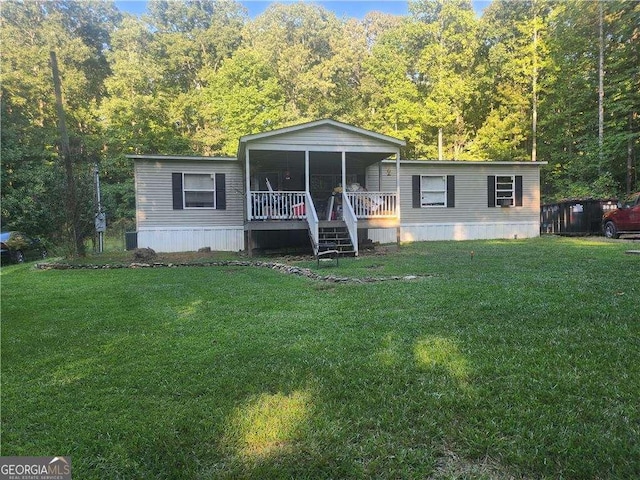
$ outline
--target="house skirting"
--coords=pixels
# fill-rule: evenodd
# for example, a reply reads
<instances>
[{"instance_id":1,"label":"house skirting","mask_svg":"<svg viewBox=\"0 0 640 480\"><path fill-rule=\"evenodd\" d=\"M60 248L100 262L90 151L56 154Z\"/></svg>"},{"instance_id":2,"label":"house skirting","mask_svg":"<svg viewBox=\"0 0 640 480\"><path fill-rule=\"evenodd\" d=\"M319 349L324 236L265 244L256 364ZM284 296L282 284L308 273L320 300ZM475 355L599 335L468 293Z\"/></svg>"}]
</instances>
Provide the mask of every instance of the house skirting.
<instances>
[{"instance_id":1,"label":"house skirting","mask_svg":"<svg viewBox=\"0 0 640 480\"><path fill-rule=\"evenodd\" d=\"M222 227L183 227L167 228L139 229L137 233L137 243L139 247L148 247L158 252L177 252L196 251L201 248L209 247L215 251L237 251L244 250L244 226L224 226Z\"/></svg>"},{"instance_id":2,"label":"house skirting","mask_svg":"<svg viewBox=\"0 0 640 480\"><path fill-rule=\"evenodd\" d=\"M401 224L400 240L404 242L450 240L510 239L519 238L530 238L539 236L539 222L506 222L502 223L488 222L475 222L473 223L455 223ZM396 243L396 229L375 229L371 228L368 232L369 239L376 242L385 243Z\"/></svg>"}]
</instances>

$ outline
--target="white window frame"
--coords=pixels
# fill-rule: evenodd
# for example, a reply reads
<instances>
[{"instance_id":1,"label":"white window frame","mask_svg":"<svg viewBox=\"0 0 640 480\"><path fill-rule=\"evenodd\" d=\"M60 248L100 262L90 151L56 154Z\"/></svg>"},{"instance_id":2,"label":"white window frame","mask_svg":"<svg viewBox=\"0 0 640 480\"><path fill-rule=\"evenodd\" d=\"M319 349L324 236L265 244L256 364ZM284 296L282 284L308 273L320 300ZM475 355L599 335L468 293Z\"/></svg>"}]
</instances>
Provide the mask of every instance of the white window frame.
<instances>
[{"instance_id":1,"label":"white window frame","mask_svg":"<svg viewBox=\"0 0 640 480\"><path fill-rule=\"evenodd\" d=\"M496 207L514 207L515 205L516 188L515 175L495 175L495 203ZM504 186L508 184L510 184L509 189ZM508 182L503 179L510 179ZM500 184L502 188L498 188Z\"/></svg>"},{"instance_id":2,"label":"white window frame","mask_svg":"<svg viewBox=\"0 0 640 480\"><path fill-rule=\"evenodd\" d=\"M448 194L447 189L447 175L420 175L420 208L445 208L448 206L447 203ZM423 178L438 178L442 179L443 183L443 190L423 189ZM435 205L433 204L425 204L423 201L423 193L442 193L443 197L443 203Z\"/></svg>"},{"instance_id":3,"label":"white window frame","mask_svg":"<svg viewBox=\"0 0 640 480\"><path fill-rule=\"evenodd\" d=\"M209 172L182 172L182 187L183 205L183 209L195 209L199 210L208 209L214 210L217 207L216 202L216 174ZM212 206L187 206L187 192L211 192L213 199ZM212 189L202 189L186 188L186 180L185 176L190 175L208 176L212 181L213 185Z\"/></svg>"}]
</instances>

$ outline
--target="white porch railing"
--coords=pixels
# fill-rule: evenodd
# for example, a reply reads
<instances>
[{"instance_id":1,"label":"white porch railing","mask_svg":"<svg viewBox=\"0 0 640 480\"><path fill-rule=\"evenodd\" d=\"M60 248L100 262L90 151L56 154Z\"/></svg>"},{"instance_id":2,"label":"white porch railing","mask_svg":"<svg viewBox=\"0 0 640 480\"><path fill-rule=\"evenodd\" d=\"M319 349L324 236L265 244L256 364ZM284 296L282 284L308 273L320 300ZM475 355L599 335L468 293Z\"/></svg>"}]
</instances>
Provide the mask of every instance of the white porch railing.
<instances>
[{"instance_id":1,"label":"white porch railing","mask_svg":"<svg viewBox=\"0 0 640 480\"><path fill-rule=\"evenodd\" d=\"M343 219L345 223L350 236L350 237L356 257L358 254L358 232L357 234L358 221L357 217L351 204L348 200L347 196L343 192Z\"/></svg>"},{"instance_id":2,"label":"white porch railing","mask_svg":"<svg viewBox=\"0 0 640 480\"><path fill-rule=\"evenodd\" d=\"M306 219L306 199L308 194L303 191L282 192L256 191L250 191L251 200L250 204L252 210L249 214L249 220L279 220L302 219Z\"/></svg>"},{"instance_id":3,"label":"white porch railing","mask_svg":"<svg viewBox=\"0 0 640 480\"><path fill-rule=\"evenodd\" d=\"M249 215L249 220L301 220L308 217L309 210L307 206L311 200L309 192L299 191L286 192L282 191L251 191L251 211ZM357 219L385 218L397 217L397 194L393 192L346 192L346 198L351 206Z\"/></svg>"},{"instance_id":4,"label":"white porch railing","mask_svg":"<svg viewBox=\"0 0 640 480\"><path fill-rule=\"evenodd\" d=\"M314 253L314 255L317 255L319 247L319 220L313 201L309 192L306 192L306 205L308 206L306 218L307 218L308 225Z\"/></svg>"},{"instance_id":5,"label":"white porch railing","mask_svg":"<svg viewBox=\"0 0 640 480\"><path fill-rule=\"evenodd\" d=\"M396 192L346 192L347 199L352 206L357 218L388 218L397 216L397 196Z\"/></svg>"}]
</instances>

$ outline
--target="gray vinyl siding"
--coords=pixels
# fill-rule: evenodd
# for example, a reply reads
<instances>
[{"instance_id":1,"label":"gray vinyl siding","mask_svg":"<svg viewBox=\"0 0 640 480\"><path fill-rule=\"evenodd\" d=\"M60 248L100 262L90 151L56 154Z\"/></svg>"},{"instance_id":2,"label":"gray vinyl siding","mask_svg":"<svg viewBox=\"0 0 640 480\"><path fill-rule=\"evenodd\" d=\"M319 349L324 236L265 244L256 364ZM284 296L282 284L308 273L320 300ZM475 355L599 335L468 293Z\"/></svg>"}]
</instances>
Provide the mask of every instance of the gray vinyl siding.
<instances>
[{"instance_id":1,"label":"gray vinyl siding","mask_svg":"<svg viewBox=\"0 0 640 480\"><path fill-rule=\"evenodd\" d=\"M373 191L396 192L396 168L395 164L388 163L384 163L383 162L381 172L379 168L379 162L367 168L365 184L367 190Z\"/></svg>"},{"instance_id":2,"label":"gray vinyl siding","mask_svg":"<svg viewBox=\"0 0 640 480\"><path fill-rule=\"evenodd\" d=\"M239 162L226 160L150 160L136 159L134 167L136 188L137 229L160 228L197 227L242 226L244 215L243 193L244 189L243 173ZM226 209L192 209L174 210L172 198L172 173L189 173L225 174L226 186Z\"/></svg>"},{"instance_id":3,"label":"gray vinyl siding","mask_svg":"<svg viewBox=\"0 0 640 480\"><path fill-rule=\"evenodd\" d=\"M442 223L498 222L514 222L539 221L540 198L539 165L534 163L528 164L519 163L505 164L486 162L441 162L401 162L400 192L401 224ZM412 208L412 179L413 175L455 175L455 208L438 207L420 208ZM487 178L491 175L521 175L523 179L523 207L500 208L496 207L492 208L487 206ZM395 191L395 164L384 162L382 170L382 191ZM375 165L367 171L367 184L370 191L378 188L378 169Z\"/></svg>"},{"instance_id":4,"label":"gray vinyl siding","mask_svg":"<svg viewBox=\"0 0 640 480\"><path fill-rule=\"evenodd\" d=\"M397 146L383 140L360 134L351 131L338 129L330 125L324 125L294 132L253 140L247 143L248 148L260 150L281 150L338 151L379 152L388 152L392 154L396 152Z\"/></svg>"}]
</instances>

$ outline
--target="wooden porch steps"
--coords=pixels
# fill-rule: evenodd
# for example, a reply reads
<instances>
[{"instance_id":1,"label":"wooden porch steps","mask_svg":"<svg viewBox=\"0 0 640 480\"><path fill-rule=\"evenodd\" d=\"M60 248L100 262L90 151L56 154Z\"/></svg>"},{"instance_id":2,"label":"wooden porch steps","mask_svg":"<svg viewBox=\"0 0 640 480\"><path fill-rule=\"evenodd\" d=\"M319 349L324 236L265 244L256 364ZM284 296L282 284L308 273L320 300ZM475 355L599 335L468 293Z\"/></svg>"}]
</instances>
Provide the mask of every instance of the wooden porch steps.
<instances>
[{"instance_id":1,"label":"wooden porch steps","mask_svg":"<svg viewBox=\"0 0 640 480\"><path fill-rule=\"evenodd\" d=\"M319 227L319 236L318 249L319 253L332 250L337 251L340 256L355 256L355 251L346 226L343 222L333 222L330 226L325 225Z\"/></svg>"}]
</instances>

